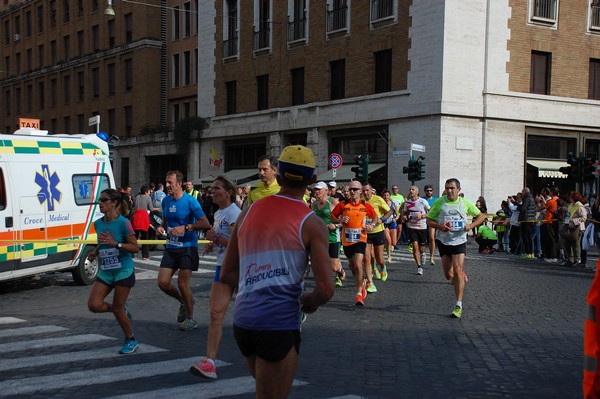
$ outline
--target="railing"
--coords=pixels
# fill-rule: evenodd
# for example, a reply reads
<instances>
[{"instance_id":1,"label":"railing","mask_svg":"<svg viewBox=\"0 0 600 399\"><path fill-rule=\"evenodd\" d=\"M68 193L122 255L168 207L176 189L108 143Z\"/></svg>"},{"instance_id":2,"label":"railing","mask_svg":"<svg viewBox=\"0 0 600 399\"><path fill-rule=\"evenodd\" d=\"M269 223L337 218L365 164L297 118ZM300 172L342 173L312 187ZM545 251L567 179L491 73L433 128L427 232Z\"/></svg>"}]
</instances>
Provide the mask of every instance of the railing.
<instances>
[{"instance_id":1,"label":"railing","mask_svg":"<svg viewBox=\"0 0 600 399\"><path fill-rule=\"evenodd\" d=\"M306 38L306 18L289 22L288 23L288 42L304 39Z\"/></svg>"},{"instance_id":2,"label":"railing","mask_svg":"<svg viewBox=\"0 0 600 399\"><path fill-rule=\"evenodd\" d=\"M234 37L223 41L223 57L225 58L234 56L238 55L238 37Z\"/></svg>"},{"instance_id":3,"label":"railing","mask_svg":"<svg viewBox=\"0 0 600 399\"><path fill-rule=\"evenodd\" d=\"M345 6L340 8L327 11L327 32L330 32L345 29L347 28L347 6Z\"/></svg>"},{"instance_id":4,"label":"railing","mask_svg":"<svg viewBox=\"0 0 600 399\"><path fill-rule=\"evenodd\" d=\"M393 14L393 0L371 0L371 11L372 21L377 20L392 16Z\"/></svg>"},{"instance_id":5,"label":"railing","mask_svg":"<svg viewBox=\"0 0 600 399\"><path fill-rule=\"evenodd\" d=\"M254 51L268 48L270 47L270 30L271 29L267 28L262 30L254 31Z\"/></svg>"},{"instance_id":6,"label":"railing","mask_svg":"<svg viewBox=\"0 0 600 399\"><path fill-rule=\"evenodd\" d=\"M556 0L535 0L534 4L533 15L534 18L541 18L549 20L556 20Z\"/></svg>"}]
</instances>

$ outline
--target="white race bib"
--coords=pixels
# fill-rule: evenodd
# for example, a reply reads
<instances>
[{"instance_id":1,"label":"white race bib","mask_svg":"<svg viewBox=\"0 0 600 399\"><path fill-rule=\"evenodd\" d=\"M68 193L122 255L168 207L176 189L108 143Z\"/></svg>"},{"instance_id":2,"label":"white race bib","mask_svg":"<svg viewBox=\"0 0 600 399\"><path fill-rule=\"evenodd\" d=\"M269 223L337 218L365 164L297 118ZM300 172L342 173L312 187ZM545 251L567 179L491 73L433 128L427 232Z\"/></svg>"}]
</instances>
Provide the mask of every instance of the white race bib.
<instances>
[{"instance_id":1,"label":"white race bib","mask_svg":"<svg viewBox=\"0 0 600 399\"><path fill-rule=\"evenodd\" d=\"M352 243L358 242L360 241L361 233L361 229L359 228L346 228L344 229L345 239L346 241Z\"/></svg>"},{"instance_id":2,"label":"white race bib","mask_svg":"<svg viewBox=\"0 0 600 399\"><path fill-rule=\"evenodd\" d=\"M449 226L450 231L460 231L464 230L464 220L459 216L446 216L444 219L444 224L448 226Z\"/></svg>"},{"instance_id":3,"label":"white race bib","mask_svg":"<svg viewBox=\"0 0 600 399\"><path fill-rule=\"evenodd\" d=\"M117 269L122 267L119 257L119 250L116 248L110 248L106 249L99 249L100 268L103 270L108 270Z\"/></svg>"},{"instance_id":4,"label":"white race bib","mask_svg":"<svg viewBox=\"0 0 600 399\"><path fill-rule=\"evenodd\" d=\"M168 245L182 247L183 243L179 241L179 237L181 237L184 235L173 235L172 232L173 228L168 227L167 230L168 234L167 243Z\"/></svg>"}]
</instances>

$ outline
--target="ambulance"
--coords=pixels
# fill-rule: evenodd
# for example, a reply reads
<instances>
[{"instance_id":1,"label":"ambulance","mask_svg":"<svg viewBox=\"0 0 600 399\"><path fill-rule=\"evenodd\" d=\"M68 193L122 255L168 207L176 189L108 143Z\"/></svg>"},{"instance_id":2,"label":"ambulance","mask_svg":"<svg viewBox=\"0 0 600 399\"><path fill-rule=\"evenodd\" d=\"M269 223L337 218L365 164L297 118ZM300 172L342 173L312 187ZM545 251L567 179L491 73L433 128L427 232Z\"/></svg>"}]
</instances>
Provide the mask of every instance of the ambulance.
<instances>
[{"instance_id":1,"label":"ambulance","mask_svg":"<svg viewBox=\"0 0 600 399\"><path fill-rule=\"evenodd\" d=\"M29 128L21 128L12 135L0 135L0 282L49 272L70 271L78 284L85 285L93 284L98 271L97 261L88 261L88 256L95 248L97 239L92 222L102 216L97 200L104 189L114 188L114 180L110 163L108 139L104 133L71 135L48 134L48 132Z\"/></svg>"}]
</instances>

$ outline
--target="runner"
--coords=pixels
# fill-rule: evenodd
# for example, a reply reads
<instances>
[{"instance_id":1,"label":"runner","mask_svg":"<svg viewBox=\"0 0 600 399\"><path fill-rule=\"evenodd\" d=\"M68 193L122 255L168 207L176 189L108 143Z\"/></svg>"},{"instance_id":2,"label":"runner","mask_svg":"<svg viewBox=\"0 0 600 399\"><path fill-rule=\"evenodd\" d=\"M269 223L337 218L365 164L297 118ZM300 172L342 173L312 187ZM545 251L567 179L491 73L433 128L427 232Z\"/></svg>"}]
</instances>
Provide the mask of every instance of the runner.
<instances>
[{"instance_id":1,"label":"runner","mask_svg":"<svg viewBox=\"0 0 600 399\"><path fill-rule=\"evenodd\" d=\"M435 258L434 260L435 254L435 229L428 226L428 238L429 246L430 262L429 260L430 265L435 266ZM438 197L433 195L433 186L428 184L424 186L425 197L424 198L428 203L430 207L432 206L435 201Z\"/></svg>"},{"instance_id":2,"label":"runner","mask_svg":"<svg viewBox=\"0 0 600 399\"><path fill-rule=\"evenodd\" d=\"M260 181L252 185L246 200L246 207L260 199L278 193L280 188L276 178L277 172L277 160L273 157L265 155L259 158L258 163L258 172Z\"/></svg>"},{"instance_id":3,"label":"runner","mask_svg":"<svg viewBox=\"0 0 600 399\"><path fill-rule=\"evenodd\" d=\"M377 222L373 223L374 227L373 230L367 233L367 247L364 260L366 264L365 268L367 276L367 291L373 293L378 292L372 280L374 273L376 278L386 282L388 276L384 254L384 225L392 215L392 211L385 201L379 196L374 193L371 185L368 182L363 188L363 196L366 202L372 206L376 213ZM381 269L381 272L373 262L373 257Z\"/></svg>"},{"instance_id":4,"label":"runner","mask_svg":"<svg viewBox=\"0 0 600 399\"><path fill-rule=\"evenodd\" d=\"M423 272L422 267L425 259L427 239L427 213L430 208L429 203L423 198L419 197L419 191L418 187L414 185L410 187L409 195L403 207L402 214L402 221L408 223L408 237L413 246L413 256L417 265L417 274L422 276Z\"/></svg>"},{"instance_id":5,"label":"runner","mask_svg":"<svg viewBox=\"0 0 600 399\"><path fill-rule=\"evenodd\" d=\"M339 249L340 249L338 224L331 221L331 210L335 208L339 202L337 199L329 196L327 184L323 182L318 182L313 186L317 200L313 206L313 210L317 216L321 218L325 223L329 231L329 254L331 261L332 272L333 270L336 274L335 279L335 284L339 287L343 286L343 280L345 280L346 276L339 257Z\"/></svg>"},{"instance_id":6,"label":"runner","mask_svg":"<svg viewBox=\"0 0 600 399\"><path fill-rule=\"evenodd\" d=\"M445 186L446 194L435 201L427 216L427 225L438 230L437 243L445 277L452 281L457 301L450 316L458 318L462 317L462 302L465 285L464 258L465 260L467 235L469 231L483 223L486 216L478 210L472 202L458 196L461 189L459 179L451 178L446 181ZM467 215L474 217L473 221L468 225Z\"/></svg>"},{"instance_id":7,"label":"runner","mask_svg":"<svg viewBox=\"0 0 600 399\"><path fill-rule=\"evenodd\" d=\"M350 200L337 205L331 213L331 219L342 224L342 241L344 252L349 262L350 268L354 276L356 289L355 305L360 306L364 306L364 299L367 295L366 286L366 273L363 260L365 255L367 239L367 232L373 230L374 225L371 222L367 223L367 218L376 222L374 223L381 223L371 205L361 200L361 194L362 186L360 182L356 181L352 181L349 186Z\"/></svg>"}]
</instances>

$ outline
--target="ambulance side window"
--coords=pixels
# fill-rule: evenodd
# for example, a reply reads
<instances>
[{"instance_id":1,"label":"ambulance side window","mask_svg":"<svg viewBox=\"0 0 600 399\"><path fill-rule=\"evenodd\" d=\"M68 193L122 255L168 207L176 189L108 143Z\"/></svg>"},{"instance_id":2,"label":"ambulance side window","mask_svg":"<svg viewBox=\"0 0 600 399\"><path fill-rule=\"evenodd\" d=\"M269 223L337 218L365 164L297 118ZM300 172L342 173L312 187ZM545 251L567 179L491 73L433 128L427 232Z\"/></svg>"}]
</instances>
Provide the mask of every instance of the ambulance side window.
<instances>
[{"instance_id":1,"label":"ambulance side window","mask_svg":"<svg viewBox=\"0 0 600 399\"><path fill-rule=\"evenodd\" d=\"M106 174L77 174L72 176L73 191L75 198L75 203L78 205L89 205L93 203L97 203L97 199L103 190L110 188L110 177Z\"/></svg>"},{"instance_id":2,"label":"ambulance side window","mask_svg":"<svg viewBox=\"0 0 600 399\"><path fill-rule=\"evenodd\" d=\"M0 168L0 210L2 210L6 209L6 191L7 193L6 187L6 183L4 177L4 173L3 169Z\"/></svg>"}]
</instances>

